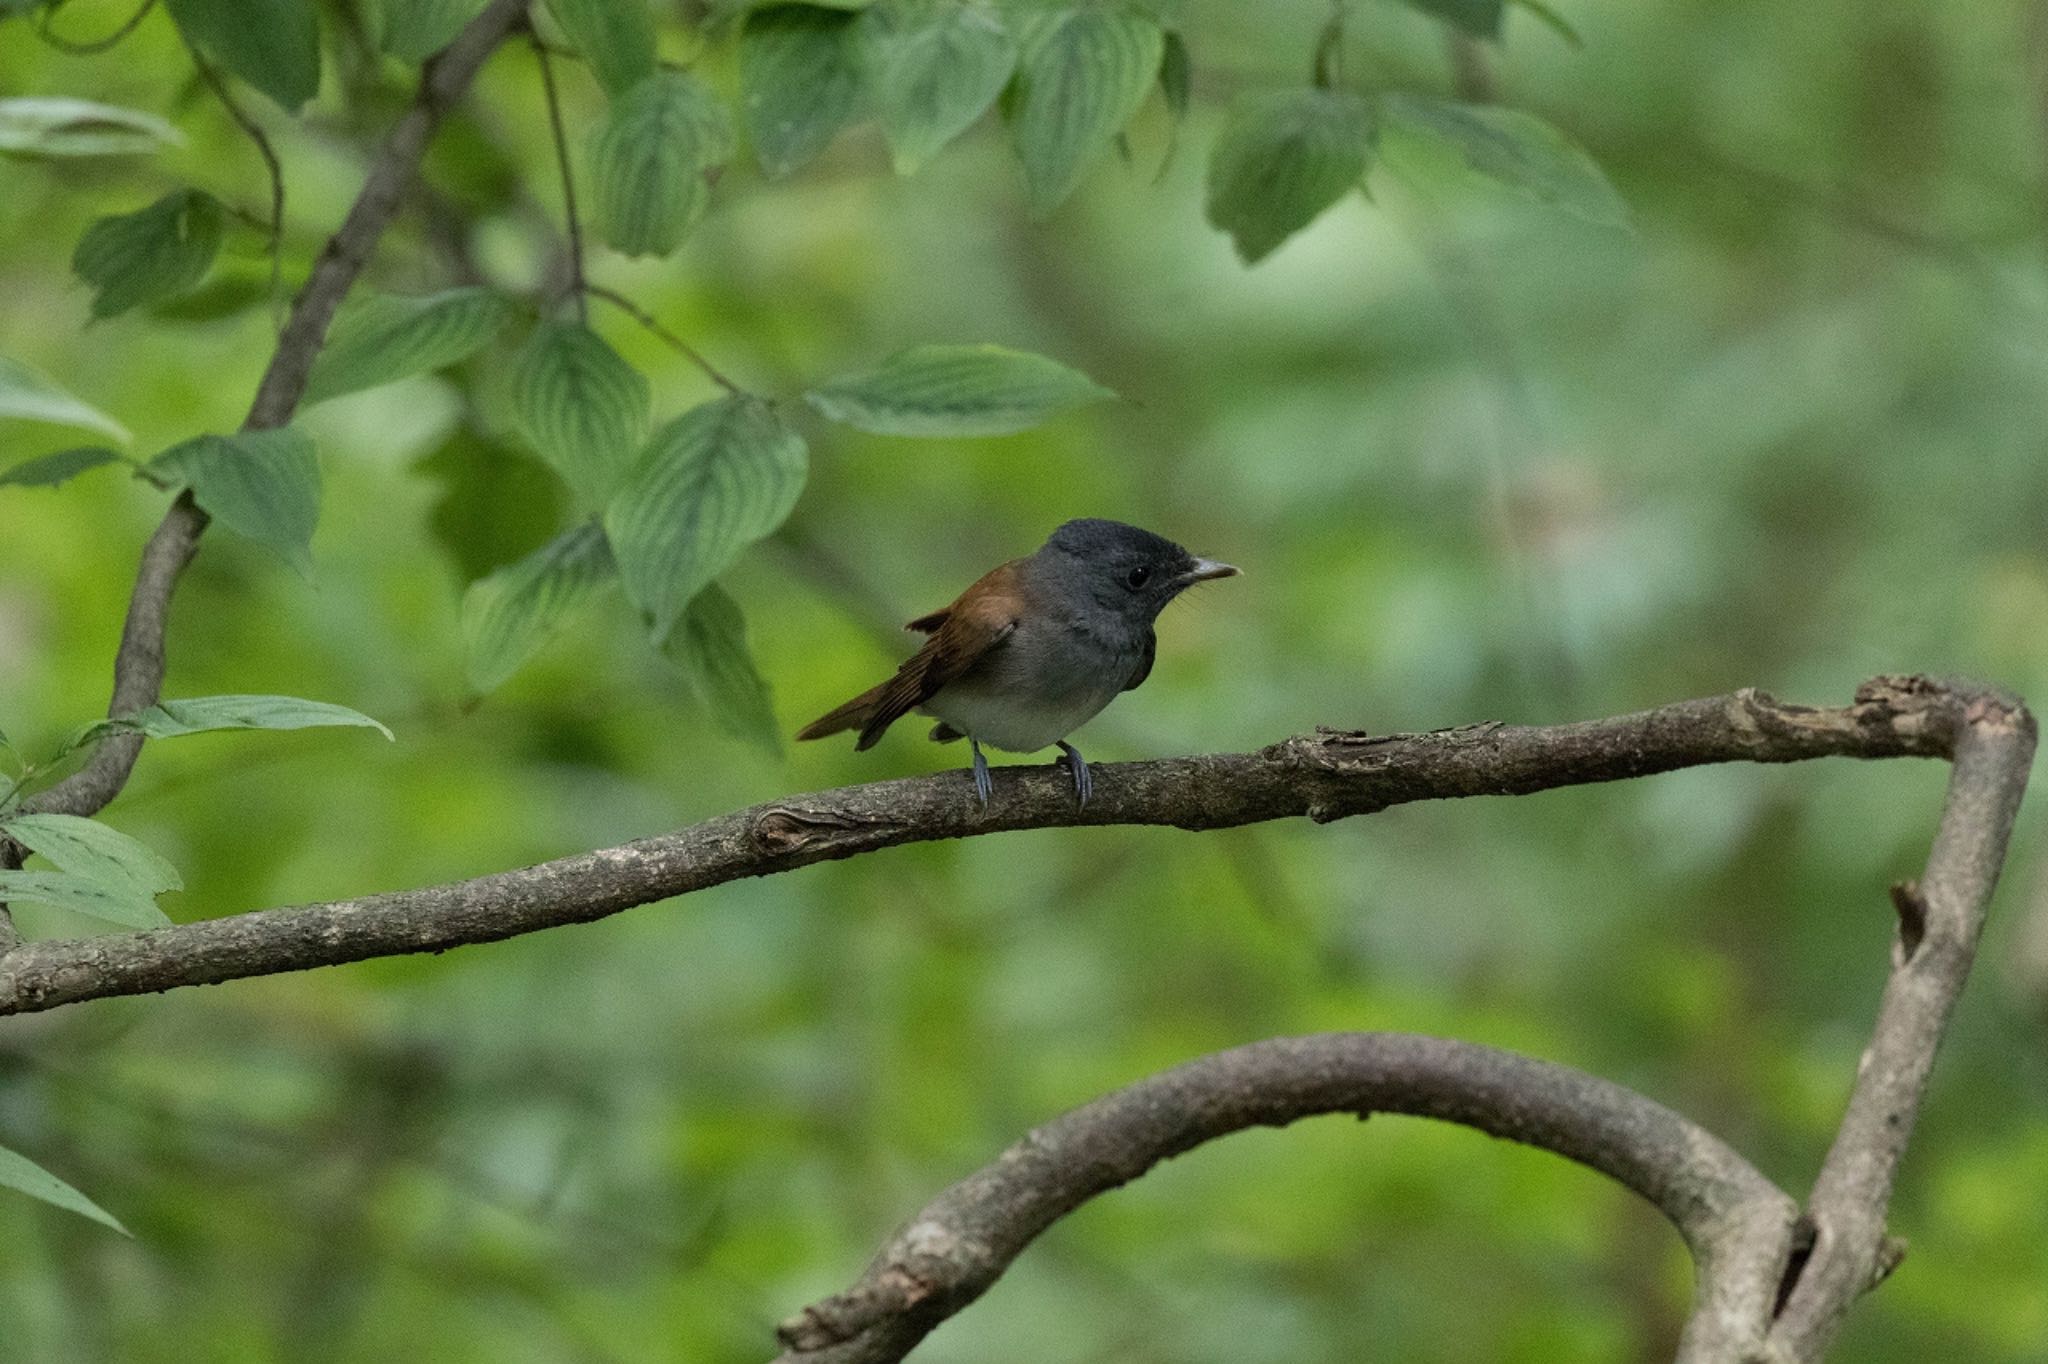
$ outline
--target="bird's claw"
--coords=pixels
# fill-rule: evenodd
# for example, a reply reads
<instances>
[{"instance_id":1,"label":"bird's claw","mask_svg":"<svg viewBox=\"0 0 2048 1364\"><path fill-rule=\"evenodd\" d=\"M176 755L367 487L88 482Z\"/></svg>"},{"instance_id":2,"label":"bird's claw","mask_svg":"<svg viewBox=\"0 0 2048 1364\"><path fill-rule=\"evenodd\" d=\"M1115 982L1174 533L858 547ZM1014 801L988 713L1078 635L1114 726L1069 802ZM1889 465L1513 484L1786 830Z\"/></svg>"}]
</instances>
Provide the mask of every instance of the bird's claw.
<instances>
[{"instance_id":1,"label":"bird's claw","mask_svg":"<svg viewBox=\"0 0 2048 1364\"><path fill-rule=\"evenodd\" d=\"M988 764L976 741L969 739L972 750L972 773L976 792L983 810L987 810L992 794L992 779Z\"/></svg>"},{"instance_id":2,"label":"bird's claw","mask_svg":"<svg viewBox=\"0 0 2048 1364\"><path fill-rule=\"evenodd\" d=\"M1092 775L1086 761L1079 750L1061 740L1058 744L1070 769L1077 796L1077 808L1084 808L1092 796Z\"/></svg>"}]
</instances>

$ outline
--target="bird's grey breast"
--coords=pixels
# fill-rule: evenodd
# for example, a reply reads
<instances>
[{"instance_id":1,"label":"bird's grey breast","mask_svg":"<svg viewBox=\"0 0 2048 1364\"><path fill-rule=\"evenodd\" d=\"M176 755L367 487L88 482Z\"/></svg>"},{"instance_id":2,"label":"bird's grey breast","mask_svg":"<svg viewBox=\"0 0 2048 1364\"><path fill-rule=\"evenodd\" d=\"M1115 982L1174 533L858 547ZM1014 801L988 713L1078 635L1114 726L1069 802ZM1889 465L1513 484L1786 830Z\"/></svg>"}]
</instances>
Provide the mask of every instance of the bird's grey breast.
<instances>
[{"instance_id":1,"label":"bird's grey breast","mask_svg":"<svg viewBox=\"0 0 2048 1364\"><path fill-rule=\"evenodd\" d=\"M1082 613L1043 612L1021 619L1015 630L971 669L939 690L921 709L985 743L1008 751L1029 752L1050 746L1093 717L1120 693L1142 659L1143 636L1117 622L1099 622Z\"/></svg>"}]
</instances>

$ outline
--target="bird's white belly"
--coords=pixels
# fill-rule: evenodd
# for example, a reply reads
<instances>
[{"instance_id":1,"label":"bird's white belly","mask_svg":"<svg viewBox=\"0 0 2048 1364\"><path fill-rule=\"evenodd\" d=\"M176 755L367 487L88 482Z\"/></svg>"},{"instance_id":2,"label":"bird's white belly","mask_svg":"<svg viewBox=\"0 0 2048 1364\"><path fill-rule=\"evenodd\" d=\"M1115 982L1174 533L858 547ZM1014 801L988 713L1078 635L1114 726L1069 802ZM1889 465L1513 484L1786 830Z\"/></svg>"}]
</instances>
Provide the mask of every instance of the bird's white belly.
<instances>
[{"instance_id":1,"label":"bird's white belly","mask_svg":"<svg viewBox=\"0 0 2048 1364\"><path fill-rule=\"evenodd\" d=\"M963 679L947 686L918 709L981 743L1006 751L1023 753L1045 749L1067 736L1104 708L1117 694L1117 690L1081 689L1054 697L1031 698L976 686Z\"/></svg>"}]
</instances>

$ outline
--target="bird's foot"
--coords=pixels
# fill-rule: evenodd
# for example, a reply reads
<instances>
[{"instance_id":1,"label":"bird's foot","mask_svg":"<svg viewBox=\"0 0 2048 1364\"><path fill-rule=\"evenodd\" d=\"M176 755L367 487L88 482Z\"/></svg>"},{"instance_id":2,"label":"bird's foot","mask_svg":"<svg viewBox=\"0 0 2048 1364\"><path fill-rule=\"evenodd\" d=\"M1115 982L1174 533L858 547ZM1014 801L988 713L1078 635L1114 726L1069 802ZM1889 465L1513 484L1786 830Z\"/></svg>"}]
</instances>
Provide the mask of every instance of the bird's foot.
<instances>
[{"instance_id":1,"label":"bird's foot","mask_svg":"<svg viewBox=\"0 0 2048 1364\"><path fill-rule=\"evenodd\" d=\"M1092 795L1092 776L1086 761L1078 749L1064 741L1059 740L1058 744L1070 769L1077 795L1077 805L1084 809Z\"/></svg>"},{"instance_id":2,"label":"bird's foot","mask_svg":"<svg viewBox=\"0 0 2048 1364\"><path fill-rule=\"evenodd\" d=\"M983 810L987 810L992 794L992 780L988 764L977 742L970 739L972 751L972 772L975 788Z\"/></svg>"}]
</instances>

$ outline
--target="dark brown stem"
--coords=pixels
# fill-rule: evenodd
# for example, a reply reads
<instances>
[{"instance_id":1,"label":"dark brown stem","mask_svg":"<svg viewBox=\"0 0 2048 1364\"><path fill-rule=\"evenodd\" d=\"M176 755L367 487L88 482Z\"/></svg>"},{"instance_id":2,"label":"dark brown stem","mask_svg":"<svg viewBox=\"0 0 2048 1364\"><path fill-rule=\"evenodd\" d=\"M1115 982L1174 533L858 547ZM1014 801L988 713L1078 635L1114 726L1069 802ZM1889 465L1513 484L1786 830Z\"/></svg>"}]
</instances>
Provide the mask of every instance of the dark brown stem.
<instances>
[{"instance_id":1,"label":"dark brown stem","mask_svg":"<svg viewBox=\"0 0 2048 1364\"><path fill-rule=\"evenodd\" d=\"M220 73L188 41L187 50L197 70L230 117L253 143L266 166L270 187L271 216L268 224L270 260L270 288L274 319L282 288L282 256L285 213L285 188L281 162L270 139L259 123L243 108Z\"/></svg>"},{"instance_id":2,"label":"dark brown stem","mask_svg":"<svg viewBox=\"0 0 2048 1364\"><path fill-rule=\"evenodd\" d=\"M549 47L530 29L529 34L541 75L553 146L563 190L565 222L569 245L570 285L579 322L587 323L586 287L584 269L584 249L572 166L557 85L554 76Z\"/></svg>"},{"instance_id":3,"label":"dark brown stem","mask_svg":"<svg viewBox=\"0 0 2048 1364\"><path fill-rule=\"evenodd\" d=\"M1255 751L1100 766L1091 803L1078 809L1063 767L1027 766L998 769L993 803L982 809L964 772L903 779L785 798L665 835L462 882L329 903L257 911L141 933L25 944L0 959L0 1016L71 1003L507 938L723 884L904 844L1024 829L1085 825L1148 824L1207 830L1301 815L1322 822L1424 799L1523 793L1728 761L1788 762L1821 757L1948 757L1975 689L1894 677L1868 683L1848 708L1818 709L1787 705L1752 689L1609 719L1546 727L1480 725L1428 734L1377 736L1327 730Z\"/></svg>"},{"instance_id":4,"label":"dark brown stem","mask_svg":"<svg viewBox=\"0 0 2048 1364\"><path fill-rule=\"evenodd\" d=\"M248 431L285 425L294 414L333 317L397 211L435 129L472 80L488 55L523 22L528 0L494 0L425 69L414 103L389 134L344 222L327 243L290 312L243 426ZM165 634L172 594L209 521L186 494L175 500L145 549L114 663L114 690L108 713L116 715L147 707L158 699L165 674ZM31 810L90 815L107 805L125 785L141 747L139 737L117 736L100 743L84 767L24 804Z\"/></svg>"},{"instance_id":5,"label":"dark brown stem","mask_svg":"<svg viewBox=\"0 0 2048 1364\"><path fill-rule=\"evenodd\" d=\"M1251 1126L1281 1126L1314 1115L1394 1113L1441 1119L1558 1153L1615 1179L1653 1203L1678 1227L1697 1263L1696 1305L1679 1350L1680 1361L1736 1360L1761 1346L1797 1219L1796 1204L1726 1144L1678 1114L1628 1089L1566 1067L1475 1044L1408 1034L1335 1033L1260 1042L1201 1058L1114 1092L1035 1129L980 1171L941 1193L900 1231L850 1290L810 1307L781 1326L782 1364L894 1364L940 1323L982 1295L1036 1236L1089 1199L1134 1180L1165 1159Z\"/></svg>"},{"instance_id":6,"label":"dark brown stem","mask_svg":"<svg viewBox=\"0 0 2048 1364\"><path fill-rule=\"evenodd\" d=\"M653 316L625 295L607 287L586 282L581 285L582 292L605 301L625 312L646 330L689 360L716 384L733 394L741 394L744 390L717 369L694 347L658 322Z\"/></svg>"},{"instance_id":7,"label":"dark brown stem","mask_svg":"<svg viewBox=\"0 0 2048 1364\"><path fill-rule=\"evenodd\" d=\"M54 32L55 6L44 9L39 24L39 35L54 48L69 55L80 56L97 54L111 49L137 29L155 7L157 0L143 0L142 4L118 27L102 38L90 40L75 40L64 37Z\"/></svg>"}]
</instances>

